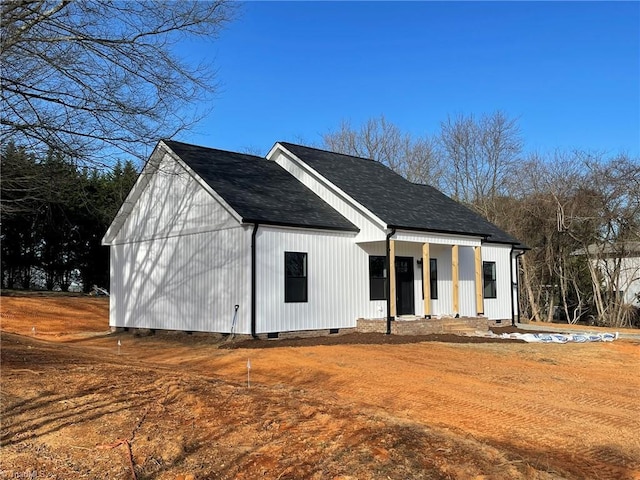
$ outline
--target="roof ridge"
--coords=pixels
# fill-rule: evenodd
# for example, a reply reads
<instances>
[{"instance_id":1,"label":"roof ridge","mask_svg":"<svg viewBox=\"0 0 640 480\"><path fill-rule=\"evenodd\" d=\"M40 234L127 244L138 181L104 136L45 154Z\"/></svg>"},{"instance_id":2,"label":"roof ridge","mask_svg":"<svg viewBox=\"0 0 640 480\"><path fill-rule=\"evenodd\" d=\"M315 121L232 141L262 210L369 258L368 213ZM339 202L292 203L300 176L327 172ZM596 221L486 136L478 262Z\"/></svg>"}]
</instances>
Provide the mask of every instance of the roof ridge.
<instances>
[{"instance_id":1,"label":"roof ridge","mask_svg":"<svg viewBox=\"0 0 640 480\"><path fill-rule=\"evenodd\" d=\"M248 157L251 157L262 160L266 160L266 157L255 155L250 153L246 153L229 150L227 150L211 147L190 143L180 141L171 139L161 139L161 141L168 145L171 143L174 143L190 147L207 150L215 152L220 152L230 154L240 155Z\"/></svg>"},{"instance_id":2,"label":"roof ridge","mask_svg":"<svg viewBox=\"0 0 640 480\"><path fill-rule=\"evenodd\" d=\"M339 155L359 160L363 160L368 162L372 162L379 163L385 167L389 168L381 162L377 160L370 158L338 152L321 148L298 144L290 142L278 141L277 143L284 145L291 145L297 147L306 148L304 149L314 150L334 155Z\"/></svg>"}]
</instances>

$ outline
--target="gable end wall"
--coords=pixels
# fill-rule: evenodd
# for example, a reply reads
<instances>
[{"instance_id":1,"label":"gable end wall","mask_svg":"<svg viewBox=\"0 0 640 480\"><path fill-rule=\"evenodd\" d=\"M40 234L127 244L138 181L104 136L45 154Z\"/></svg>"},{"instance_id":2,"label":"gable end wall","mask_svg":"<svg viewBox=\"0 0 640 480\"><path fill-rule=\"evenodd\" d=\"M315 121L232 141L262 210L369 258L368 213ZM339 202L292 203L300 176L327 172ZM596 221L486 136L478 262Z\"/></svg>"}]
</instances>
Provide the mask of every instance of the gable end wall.
<instances>
[{"instance_id":1,"label":"gable end wall","mask_svg":"<svg viewBox=\"0 0 640 480\"><path fill-rule=\"evenodd\" d=\"M378 219L371 218L361 210L354 207L323 182L320 181L308 171L298 162L294 160L280 150L276 150L268 159L277 163L331 206L360 229L360 231L356 238L356 242L374 241L384 239L386 235L383 223Z\"/></svg>"},{"instance_id":2,"label":"gable end wall","mask_svg":"<svg viewBox=\"0 0 640 480\"><path fill-rule=\"evenodd\" d=\"M153 170L147 184L111 245L110 326L123 327L199 331L230 332L234 313L234 305L240 305L235 332L250 333L250 251L251 229L240 224L224 205L207 192L180 163L166 154L159 166Z\"/></svg>"}]
</instances>

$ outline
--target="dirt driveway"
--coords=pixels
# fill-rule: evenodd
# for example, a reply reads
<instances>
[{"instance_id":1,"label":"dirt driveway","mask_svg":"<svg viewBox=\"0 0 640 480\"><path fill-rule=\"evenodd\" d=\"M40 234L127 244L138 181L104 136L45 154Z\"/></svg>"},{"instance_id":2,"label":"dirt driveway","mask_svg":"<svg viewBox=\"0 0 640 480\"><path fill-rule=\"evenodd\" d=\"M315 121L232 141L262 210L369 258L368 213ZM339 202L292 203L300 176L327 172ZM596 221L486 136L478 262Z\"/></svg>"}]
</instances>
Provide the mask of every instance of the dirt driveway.
<instances>
[{"instance_id":1,"label":"dirt driveway","mask_svg":"<svg viewBox=\"0 0 640 480\"><path fill-rule=\"evenodd\" d=\"M167 333L148 337L107 333L107 304L104 299L3 297L0 312L2 316L2 417L0 478L135 478L184 479L190 478L351 479L512 479L581 478L640 479L640 342L631 340L585 344L548 345L515 343L450 343L429 341L420 343L295 346L225 349L219 337ZM247 362L251 365L248 387Z\"/></svg>"}]
</instances>

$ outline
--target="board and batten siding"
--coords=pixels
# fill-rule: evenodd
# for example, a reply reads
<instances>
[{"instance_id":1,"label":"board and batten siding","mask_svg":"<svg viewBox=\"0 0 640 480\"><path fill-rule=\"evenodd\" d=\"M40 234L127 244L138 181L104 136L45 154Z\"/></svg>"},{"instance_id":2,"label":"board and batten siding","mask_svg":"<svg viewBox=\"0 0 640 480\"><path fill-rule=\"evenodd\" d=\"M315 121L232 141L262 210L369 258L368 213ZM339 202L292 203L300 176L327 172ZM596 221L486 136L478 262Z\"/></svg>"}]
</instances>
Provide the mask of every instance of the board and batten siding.
<instances>
[{"instance_id":1,"label":"board and batten siding","mask_svg":"<svg viewBox=\"0 0 640 480\"><path fill-rule=\"evenodd\" d=\"M250 253L251 227L241 225L219 201L206 191L184 166L166 154L157 169L152 171L132 210L111 242L110 326L123 327L201 331L230 332L234 313L234 305L240 305L236 321L236 333L250 333Z\"/></svg>"},{"instance_id":2,"label":"board and batten siding","mask_svg":"<svg viewBox=\"0 0 640 480\"><path fill-rule=\"evenodd\" d=\"M511 257L511 245L489 244L482 244L482 262L489 261L496 263L496 288L497 298L493 299L484 298L484 313L489 319L497 320L512 319L512 301L513 289L511 283L511 271L513 263Z\"/></svg>"},{"instance_id":3,"label":"board and batten siding","mask_svg":"<svg viewBox=\"0 0 640 480\"><path fill-rule=\"evenodd\" d=\"M141 175L146 176L144 188L135 201L135 207L131 211L110 244L145 240L215 230L240 226L239 222L210 194L204 189L190 171L166 153L159 165L147 165Z\"/></svg>"},{"instance_id":4,"label":"board and batten siding","mask_svg":"<svg viewBox=\"0 0 640 480\"><path fill-rule=\"evenodd\" d=\"M283 332L301 330L316 330L355 327L357 318L369 297L368 286L368 255L354 243L355 233L350 233L274 227L261 225L256 236L256 333ZM307 302L284 303L285 274L284 265L285 252L301 252L307 254Z\"/></svg>"},{"instance_id":5,"label":"board and batten siding","mask_svg":"<svg viewBox=\"0 0 640 480\"><path fill-rule=\"evenodd\" d=\"M126 244L119 244L111 246L111 285L110 326L123 327L230 333L234 312L234 305L239 304L236 333L250 333L249 257L250 250L241 246L246 244L247 234L246 229L240 227L218 231L154 239Z\"/></svg>"},{"instance_id":6,"label":"board and batten siding","mask_svg":"<svg viewBox=\"0 0 640 480\"><path fill-rule=\"evenodd\" d=\"M370 212L366 212L362 206L351 202L336 193L337 187L327 185L328 181L311 172L308 166L290 157L280 150L276 150L268 159L277 163L331 206L360 229L356 238L356 242L374 241L384 239L386 235L384 223Z\"/></svg>"}]
</instances>

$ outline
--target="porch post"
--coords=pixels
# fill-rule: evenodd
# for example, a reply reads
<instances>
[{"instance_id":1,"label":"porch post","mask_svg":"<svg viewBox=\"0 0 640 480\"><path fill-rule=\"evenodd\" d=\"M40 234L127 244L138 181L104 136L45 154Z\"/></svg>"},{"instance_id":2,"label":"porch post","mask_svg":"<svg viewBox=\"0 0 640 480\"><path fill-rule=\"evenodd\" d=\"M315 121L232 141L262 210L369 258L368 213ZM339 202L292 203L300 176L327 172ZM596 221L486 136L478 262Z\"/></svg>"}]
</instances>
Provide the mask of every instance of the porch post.
<instances>
[{"instance_id":1,"label":"porch post","mask_svg":"<svg viewBox=\"0 0 640 480\"><path fill-rule=\"evenodd\" d=\"M397 316L396 297L396 282L395 259L395 240L391 239L389 241L389 287L390 297L388 300L390 303L390 314L393 319Z\"/></svg>"},{"instance_id":2,"label":"porch post","mask_svg":"<svg viewBox=\"0 0 640 480\"><path fill-rule=\"evenodd\" d=\"M431 316L431 303L430 299L431 295L430 288L430 243L423 243L422 248L422 267L423 276L424 308L424 316L428 318Z\"/></svg>"},{"instance_id":3,"label":"porch post","mask_svg":"<svg viewBox=\"0 0 640 480\"><path fill-rule=\"evenodd\" d=\"M475 279L476 301L476 309L478 317L484 315L483 289L482 264L481 246L479 246L474 247L475 265Z\"/></svg>"},{"instance_id":4,"label":"porch post","mask_svg":"<svg viewBox=\"0 0 640 480\"><path fill-rule=\"evenodd\" d=\"M459 245L452 245L452 287L453 307L453 311L454 315L459 314Z\"/></svg>"}]
</instances>

